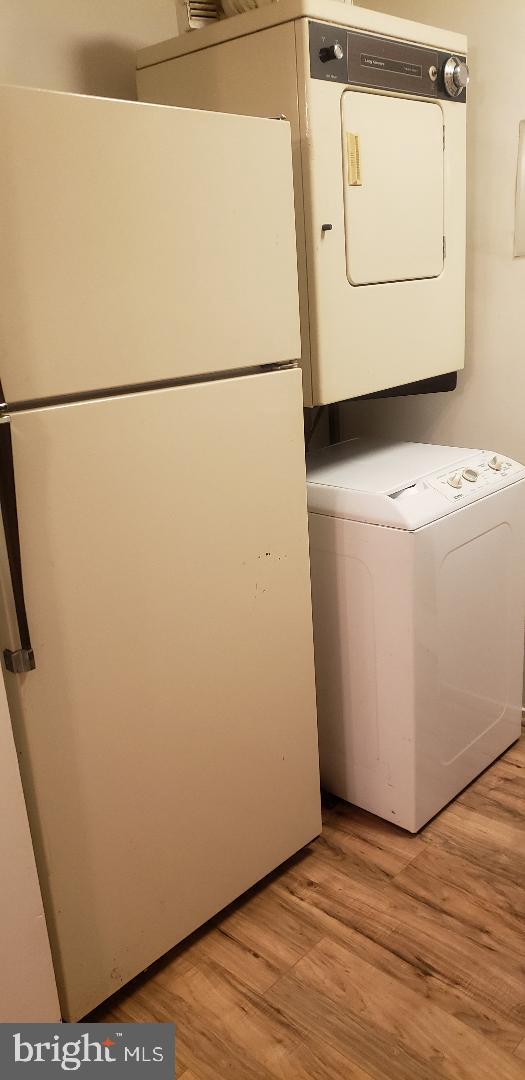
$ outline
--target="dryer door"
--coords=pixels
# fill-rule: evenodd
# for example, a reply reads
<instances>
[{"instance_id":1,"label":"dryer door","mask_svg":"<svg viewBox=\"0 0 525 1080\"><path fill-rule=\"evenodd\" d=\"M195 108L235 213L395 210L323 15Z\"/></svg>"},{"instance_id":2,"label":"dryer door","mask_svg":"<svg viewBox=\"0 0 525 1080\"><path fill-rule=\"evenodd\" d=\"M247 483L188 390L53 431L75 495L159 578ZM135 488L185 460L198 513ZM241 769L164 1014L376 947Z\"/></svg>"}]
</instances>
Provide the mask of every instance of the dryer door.
<instances>
[{"instance_id":1,"label":"dryer door","mask_svg":"<svg viewBox=\"0 0 525 1080\"><path fill-rule=\"evenodd\" d=\"M343 92L342 111L346 260L348 281L353 285L365 285L437 277L443 271L444 251L444 140L443 111L438 103L350 90Z\"/></svg>"}]
</instances>

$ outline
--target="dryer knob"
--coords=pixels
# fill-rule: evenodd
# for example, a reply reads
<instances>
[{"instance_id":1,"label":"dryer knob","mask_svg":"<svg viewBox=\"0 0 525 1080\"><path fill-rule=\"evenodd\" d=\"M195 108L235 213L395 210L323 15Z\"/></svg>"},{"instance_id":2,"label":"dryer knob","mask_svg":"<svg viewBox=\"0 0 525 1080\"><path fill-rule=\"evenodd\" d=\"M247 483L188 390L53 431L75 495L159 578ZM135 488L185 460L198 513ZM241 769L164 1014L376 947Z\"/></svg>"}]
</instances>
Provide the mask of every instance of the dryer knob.
<instances>
[{"instance_id":1,"label":"dryer knob","mask_svg":"<svg viewBox=\"0 0 525 1080\"><path fill-rule=\"evenodd\" d=\"M320 59L324 63L333 60L341 61L344 56L344 51L342 45L338 42L333 43L335 44L321 48L319 54Z\"/></svg>"},{"instance_id":2,"label":"dryer knob","mask_svg":"<svg viewBox=\"0 0 525 1080\"><path fill-rule=\"evenodd\" d=\"M464 91L469 82L469 70L467 64L463 61L453 55L446 62L443 69L443 76L445 88L448 94L452 97L456 97Z\"/></svg>"},{"instance_id":3,"label":"dryer knob","mask_svg":"<svg viewBox=\"0 0 525 1080\"><path fill-rule=\"evenodd\" d=\"M460 92L468 86L470 76L468 66L465 62L462 61L456 65L453 76L454 83L458 90Z\"/></svg>"}]
</instances>

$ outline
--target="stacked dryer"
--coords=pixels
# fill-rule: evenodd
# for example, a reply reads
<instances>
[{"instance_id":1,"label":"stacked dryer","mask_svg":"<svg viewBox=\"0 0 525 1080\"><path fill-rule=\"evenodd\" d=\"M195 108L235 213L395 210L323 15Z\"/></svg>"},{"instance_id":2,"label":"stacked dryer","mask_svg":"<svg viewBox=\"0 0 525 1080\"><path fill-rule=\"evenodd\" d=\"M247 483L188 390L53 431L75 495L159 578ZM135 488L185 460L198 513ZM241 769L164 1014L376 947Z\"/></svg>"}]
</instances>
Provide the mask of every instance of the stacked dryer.
<instances>
[{"instance_id":1,"label":"stacked dryer","mask_svg":"<svg viewBox=\"0 0 525 1080\"><path fill-rule=\"evenodd\" d=\"M462 35L379 14L333 0L281 0L141 51L139 55L138 94L145 101L272 117L286 116L292 127L295 203L300 299L304 404L308 406L330 403L457 371L464 364L466 69L466 40Z\"/></svg>"}]
</instances>

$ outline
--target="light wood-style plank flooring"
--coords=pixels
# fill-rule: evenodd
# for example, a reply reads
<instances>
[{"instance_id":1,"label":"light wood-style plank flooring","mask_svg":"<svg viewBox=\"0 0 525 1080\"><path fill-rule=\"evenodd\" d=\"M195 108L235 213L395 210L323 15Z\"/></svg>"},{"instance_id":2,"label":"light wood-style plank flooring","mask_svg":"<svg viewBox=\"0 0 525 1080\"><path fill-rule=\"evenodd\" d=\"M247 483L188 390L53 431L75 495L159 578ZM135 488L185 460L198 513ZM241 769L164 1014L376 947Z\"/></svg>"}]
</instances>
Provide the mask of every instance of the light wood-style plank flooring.
<instances>
[{"instance_id":1,"label":"light wood-style plank flooring","mask_svg":"<svg viewBox=\"0 0 525 1080\"><path fill-rule=\"evenodd\" d=\"M524 737L415 837L335 799L325 807L323 833L315 842L96 1011L92 1020L175 1021L177 1028L177 1076L182 1080L426 1080L525 1080L525 741Z\"/></svg>"}]
</instances>

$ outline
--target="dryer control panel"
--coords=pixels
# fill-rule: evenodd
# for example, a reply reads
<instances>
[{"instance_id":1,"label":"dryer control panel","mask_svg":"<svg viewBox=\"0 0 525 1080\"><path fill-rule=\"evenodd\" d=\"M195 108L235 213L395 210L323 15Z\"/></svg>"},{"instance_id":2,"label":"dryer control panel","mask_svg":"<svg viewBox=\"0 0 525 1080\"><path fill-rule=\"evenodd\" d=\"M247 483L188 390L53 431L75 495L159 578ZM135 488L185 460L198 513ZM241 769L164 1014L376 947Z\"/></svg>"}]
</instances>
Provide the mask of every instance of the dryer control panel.
<instances>
[{"instance_id":1,"label":"dryer control panel","mask_svg":"<svg viewBox=\"0 0 525 1080\"><path fill-rule=\"evenodd\" d=\"M310 76L315 79L386 90L423 97L453 100L464 104L469 76L465 56L446 53L420 46L373 35L369 35L328 24L310 21L309 26L310 60Z\"/></svg>"}]
</instances>

